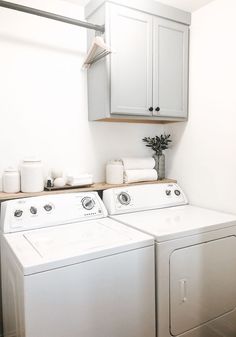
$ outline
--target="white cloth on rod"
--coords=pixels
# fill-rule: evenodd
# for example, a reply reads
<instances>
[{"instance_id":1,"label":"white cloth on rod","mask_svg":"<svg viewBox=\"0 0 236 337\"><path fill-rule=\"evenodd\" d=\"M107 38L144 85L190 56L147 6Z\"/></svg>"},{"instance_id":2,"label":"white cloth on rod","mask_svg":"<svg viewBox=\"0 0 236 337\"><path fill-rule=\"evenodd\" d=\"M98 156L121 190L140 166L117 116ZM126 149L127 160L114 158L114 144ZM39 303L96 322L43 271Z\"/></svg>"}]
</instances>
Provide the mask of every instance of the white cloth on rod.
<instances>
[{"instance_id":1,"label":"white cloth on rod","mask_svg":"<svg viewBox=\"0 0 236 337\"><path fill-rule=\"evenodd\" d=\"M155 162L154 158L150 157L132 157L128 158L122 158L122 160L124 167L125 170L129 170L144 169L153 169L155 166Z\"/></svg>"}]
</instances>

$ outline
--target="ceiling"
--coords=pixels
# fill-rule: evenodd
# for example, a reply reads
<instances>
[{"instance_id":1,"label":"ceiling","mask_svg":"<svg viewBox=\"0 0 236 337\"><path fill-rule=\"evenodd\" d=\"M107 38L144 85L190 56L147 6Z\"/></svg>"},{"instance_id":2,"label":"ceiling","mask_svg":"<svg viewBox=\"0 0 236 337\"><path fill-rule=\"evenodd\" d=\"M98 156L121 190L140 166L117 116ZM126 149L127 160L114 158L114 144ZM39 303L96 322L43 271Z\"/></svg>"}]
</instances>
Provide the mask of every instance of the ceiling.
<instances>
[{"instance_id":1,"label":"ceiling","mask_svg":"<svg viewBox=\"0 0 236 337\"><path fill-rule=\"evenodd\" d=\"M200 8L213 1L215 0L157 0L160 2L168 5L173 6L180 9L190 12L192 12Z\"/></svg>"},{"instance_id":2,"label":"ceiling","mask_svg":"<svg viewBox=\"0 0 236 337\"><path fill-rule=\"evenodd\" d=\"M158 2L159 2L187 11L192 12L196 10L213 1L215 0L158 0ZM65 0L71 2L84 6L90 1L88 0Z\"/></svg>"}]
</instances>

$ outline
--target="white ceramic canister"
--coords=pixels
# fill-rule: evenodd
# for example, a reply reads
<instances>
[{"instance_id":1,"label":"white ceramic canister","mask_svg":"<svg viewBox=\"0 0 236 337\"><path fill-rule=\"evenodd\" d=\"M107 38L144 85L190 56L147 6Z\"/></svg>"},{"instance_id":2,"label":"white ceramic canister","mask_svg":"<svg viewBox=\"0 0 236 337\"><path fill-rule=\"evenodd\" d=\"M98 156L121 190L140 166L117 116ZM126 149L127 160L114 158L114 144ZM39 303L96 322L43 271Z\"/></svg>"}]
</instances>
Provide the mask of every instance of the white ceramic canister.
<instances>
[{"instance_id":1,"label":"white ceramic canister","mask_svg":"<svg viewBox=\"0 0 236 337\"><path fill-rule=\"evenodd\" d=\"M123 184L123 173L124 171L122 162L119 160L111 160L113 161L109 161L106 166L106 183L109 184Z\"/></svg>"},{"instance_id":2,"label":"white ceramic canister","mask_svg":"<svg viewBox=\"0 0 236 337\"><path fill-rule=\"evenodd\" d=\"M26 193L41 192L44 190L44 181L43 166L41 160L36 158L27 158L25 159L24 159L21 165L21 191Z\"/></svg>"},{"instance_id":3,"label":"white ceramic canister","mask_svg":"<svg viewBox=\"0 0 236 337\"><path fill-rule=\"evenodd\" d=\"M5 170L2 177L2 182L3 192L8 193L16 193L20 192L20 175L19 171L15 168L10 167L6 169Z\"/></svg>"}]
</instances>

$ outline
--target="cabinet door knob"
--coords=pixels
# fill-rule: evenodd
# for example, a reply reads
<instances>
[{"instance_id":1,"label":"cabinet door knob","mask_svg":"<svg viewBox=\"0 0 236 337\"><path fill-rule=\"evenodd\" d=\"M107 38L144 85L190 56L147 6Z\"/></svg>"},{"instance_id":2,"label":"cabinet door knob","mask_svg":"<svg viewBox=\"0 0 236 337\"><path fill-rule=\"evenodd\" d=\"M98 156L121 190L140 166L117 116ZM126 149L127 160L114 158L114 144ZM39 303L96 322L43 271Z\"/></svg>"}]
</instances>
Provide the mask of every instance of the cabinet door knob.
<instances>
[{"instance_id":1,"label":"cabinet door knob","mask_svg":"<svg viewBox=\"0 0 236 337\"><path fill-rule=\"evenodd\" d=\"M153 107L150 107L149 110L151 112L154 110Z\"/></svg>"},{"instance_id":2,"label":"cabinet door knob","mask_svg":"<svg viewBox=\"0 0 236 337\"><path fill-rule=\"evenodd\" d=\"M160 111L160 107L158 107L154 110L158 112Z\"/></svg>"}]
</instances>

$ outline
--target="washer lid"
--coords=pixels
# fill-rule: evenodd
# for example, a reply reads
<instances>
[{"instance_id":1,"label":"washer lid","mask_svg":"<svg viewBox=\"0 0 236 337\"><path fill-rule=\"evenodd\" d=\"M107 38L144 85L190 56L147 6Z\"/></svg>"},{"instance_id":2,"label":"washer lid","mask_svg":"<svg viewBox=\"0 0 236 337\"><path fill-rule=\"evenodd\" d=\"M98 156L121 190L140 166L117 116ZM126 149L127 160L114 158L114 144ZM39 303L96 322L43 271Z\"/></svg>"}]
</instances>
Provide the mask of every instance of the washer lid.
<instances>
[{"instance_id":1,"label":"washer lid","mask_svg":"<svg viewBox=\"0 0 236 337\"><path fill-rule=\"evenodd\" d=\"M233 215L215 211L188 205L180 206L162 209L125 214L114 216L111 218L115 219L132 227L140 230L148 234L153 235L158 242L165 241L209 231L231 226L236 224L236 215Z\"/></svg>"},{"instance_id":2,"label":"washer lid","mask_svg":"<svg viewBox=\"0 0 236 337\"><path fill-rule=\"evenodd\" d=\"M16 256L20 268L23 269L25 275L56 268L89 260L123 252L134 249L145 247L154 244L153 238L147 235L123 225L111 219L106 218L99 220L82 222L48 228L34 230L26 232L5 234L4 238Z\"/></svg>"},{"instance_id":3,"label":"washer lid","mask_svg":"<svg viewBox=\"0 0 236 337\"><path fill-rule=\"evenodd\" d=\"M115 231L114 228L108 227L101 222L95 222L83 223L78 223L70 225L65 228L60 226L50 229L34 231L24 234L24 236L39 254L42 258L53 259L62 258L90 251L99 248L103 248L107 246L115 246L132 241L132 237L130 233Z\"/></svg>"}]
</instances>

